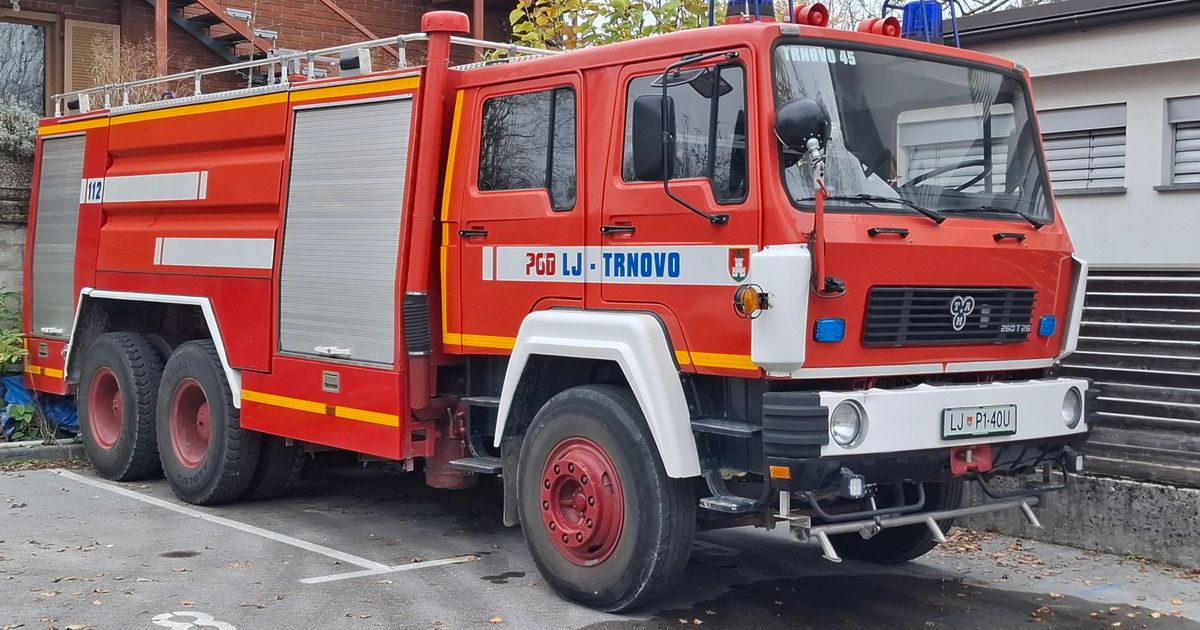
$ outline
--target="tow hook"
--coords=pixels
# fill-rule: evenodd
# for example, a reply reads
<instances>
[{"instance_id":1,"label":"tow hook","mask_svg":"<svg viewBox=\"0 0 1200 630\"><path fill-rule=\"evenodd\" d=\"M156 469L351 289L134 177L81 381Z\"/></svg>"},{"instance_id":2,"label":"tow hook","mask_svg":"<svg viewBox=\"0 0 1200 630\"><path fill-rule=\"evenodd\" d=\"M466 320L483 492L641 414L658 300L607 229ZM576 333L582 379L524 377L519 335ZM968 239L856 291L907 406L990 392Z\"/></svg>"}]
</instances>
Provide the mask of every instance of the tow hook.
<instances>
[{"instance_id":1,"label":"tow hook","mask_svg":"<svg viewBox=\"0 0 1200 630\"><path fill-rule=\"evenodd\" d=\"M993 453L991 445L987 444L951 448L950 453L950 464L952 476L960 476L970 472L985 473L990 472L993 467Z\"/></svg>"}]
</instances>

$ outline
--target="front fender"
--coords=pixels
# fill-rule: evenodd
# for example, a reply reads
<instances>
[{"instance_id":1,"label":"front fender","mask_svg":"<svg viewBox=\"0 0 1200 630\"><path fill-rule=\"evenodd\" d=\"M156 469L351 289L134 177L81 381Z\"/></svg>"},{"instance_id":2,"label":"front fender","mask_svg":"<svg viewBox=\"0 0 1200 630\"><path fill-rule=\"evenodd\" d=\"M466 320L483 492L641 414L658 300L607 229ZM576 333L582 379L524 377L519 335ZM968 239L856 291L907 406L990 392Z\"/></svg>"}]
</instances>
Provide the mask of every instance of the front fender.
<instances>
[{"instance_id":1,"label":"front fender","mask_svg":"<svg viewBox=\"0 0 1200 630\"><path fill-rule=\"evenodd\" d=\"M567 310L551 310L532 313L523 320L507 369L500 398L494 446L500 446L514 397L530 356L537 355L612 361L619 365L640 406L667 473L672 478L696 477L701 474L697 447L691 428L691 419L671 347L661 324L654 316L648 314Z\"/></svg>"}]
</instances>

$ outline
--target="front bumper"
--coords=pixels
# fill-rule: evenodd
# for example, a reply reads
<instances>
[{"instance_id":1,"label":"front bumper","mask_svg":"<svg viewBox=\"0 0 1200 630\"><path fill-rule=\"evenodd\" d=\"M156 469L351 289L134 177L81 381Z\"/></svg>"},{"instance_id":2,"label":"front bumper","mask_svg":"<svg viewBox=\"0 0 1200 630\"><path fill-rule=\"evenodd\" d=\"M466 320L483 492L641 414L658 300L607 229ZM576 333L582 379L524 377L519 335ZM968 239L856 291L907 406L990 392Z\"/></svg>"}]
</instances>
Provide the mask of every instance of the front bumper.
<instances>
[{"instance_id":1,"label":"front bumper","mask_svg":"<svg viewBox=\"0 0 1200 630\"><path fill-rule=\"evenodd\" d=\"M881 476L917 478L938 476L948 465L948 453L951 448L990 443L997 452L998 469L1012 471L1030 468L1061 452L1060 446L1077 445L1084 440L1095 411L1095 390L1086 379L1057 378L980 384L923 385L902 389L877 389L835 392L767 392L763 400L763 447L767 466L785 466L792 470L791 483L777 484L795 488L819 486L830 472L844 465L869 476L872 468ZM1012 434L952 439L942 438L942 412L948 408L1016 404L1016 433ZM857 402L867 412L865 435L852 447L840 446L829 437L829 413L846 399ZM1083 420L1071 429L1060 419L1063 398L1071 387L1078 388L1084 397Z\"/></svg>"}]
</instances>

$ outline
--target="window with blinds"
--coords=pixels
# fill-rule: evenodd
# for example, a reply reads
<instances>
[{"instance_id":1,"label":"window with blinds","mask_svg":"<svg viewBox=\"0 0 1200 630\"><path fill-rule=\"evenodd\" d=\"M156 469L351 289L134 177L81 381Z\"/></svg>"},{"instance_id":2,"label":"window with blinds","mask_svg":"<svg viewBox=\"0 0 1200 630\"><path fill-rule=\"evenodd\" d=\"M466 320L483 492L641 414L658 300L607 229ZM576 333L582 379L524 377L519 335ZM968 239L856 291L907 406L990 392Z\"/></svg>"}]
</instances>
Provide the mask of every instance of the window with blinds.
<instances>
[{"instance_id":1,"label":"window with blinds","mask_svg":"<svg viewBox=\"0 0 1200 630\"><path fill-rule=\"evenodd\" d=\"M1047 111L1039 114L1051 182L1056 192L1113 189L1123 189L1125 185L1126 133L1126 105L1117 104Z\"/></svg>"},{"instance_id":2,"label":"window with blinds","mask_svg":"<svg viewBox=\"0 0 1200 630\"><path fill-rule=\"evenodd\" d=\"M69 20L65 21L64 88L68 92L96 86L96 70L95 66L97 52L102 49L107 53L111 51L109 60L120 61L120 27L116 25Z\"/></svg>"},{"instance_id":3,"label":"window with blinds","mask_svg":"<svg viewBox=\"0 0 1200 630\"><path fill-rule=\"evenodd\" d=\"M1172 127L1174 141L1170 184L1177 185L1200 184L1200 97L1189 97L1168 100L1168 123Z\"/></svg>"},{"instance_id":4,"label":"window with blinds","mask_svg":"<svg viewBox=\"0 0 1200 630\"><path fill-rule=\"evenodd\" d=\"M1044 142L1051 181L1055 191L1079 189L1111 188L1124 187L1125 146L1126 137L1124 129L1112 130L1075 132L1044 136Z\"/></svg>"}]
</instances>

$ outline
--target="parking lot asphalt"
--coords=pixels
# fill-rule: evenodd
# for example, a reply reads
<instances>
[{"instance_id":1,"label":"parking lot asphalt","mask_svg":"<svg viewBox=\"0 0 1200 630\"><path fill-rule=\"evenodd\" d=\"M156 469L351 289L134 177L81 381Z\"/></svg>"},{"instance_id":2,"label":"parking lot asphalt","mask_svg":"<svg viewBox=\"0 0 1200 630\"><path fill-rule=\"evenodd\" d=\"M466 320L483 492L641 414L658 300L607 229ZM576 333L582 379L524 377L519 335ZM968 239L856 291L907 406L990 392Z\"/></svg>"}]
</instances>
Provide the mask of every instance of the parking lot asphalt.
<instances>
[{"instance_id":1,"label":"parking lot asphalt","mask_svg":"<svg viewBox=\"0 0 1200 630\"><path fill-rule=\"evenodd\" d=\"M201 509L177 501L163 480L115 485L84 471L40 470L0 474L0 629L55 628L59 630L156 628L232 630L312 628L483 628L633 630L703 625L707 628L1023 628L1032 623L1054 628L1200 628L1200 578L1197 573L1078 550L958 530L949 544L918 561L897 568L823 561L817 548L793 542L785 530L729 530L699 534L683 584L654 608L623 616L598 613L560 600L539 577L519 530L500 526L500 492L495 482L459 492L428 490L419 477L389 467L311 466L299 486L282 499Z\"/></svg>"}]
</instances>

